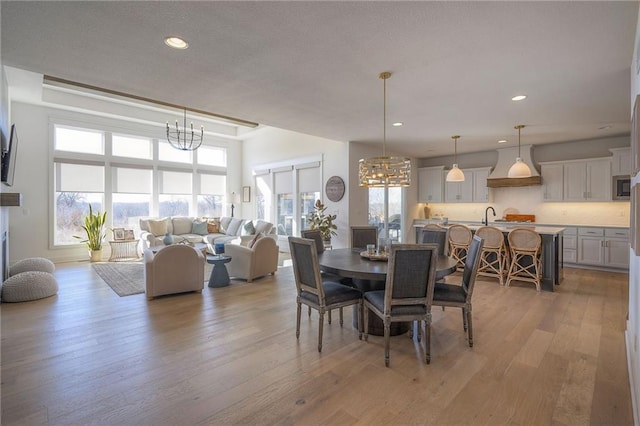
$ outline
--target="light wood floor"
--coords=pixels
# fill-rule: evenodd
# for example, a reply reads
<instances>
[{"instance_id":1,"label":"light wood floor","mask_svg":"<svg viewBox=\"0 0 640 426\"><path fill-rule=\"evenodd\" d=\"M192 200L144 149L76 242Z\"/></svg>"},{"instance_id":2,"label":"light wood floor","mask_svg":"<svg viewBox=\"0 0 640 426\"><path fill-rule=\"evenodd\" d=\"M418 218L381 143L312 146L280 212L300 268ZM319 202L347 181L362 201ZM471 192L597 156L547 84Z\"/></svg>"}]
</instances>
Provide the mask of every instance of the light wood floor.
<instances>
[{"instance_id":1,"label":"light wood floor","mask_svg":"<svg viewBox=\"0 0 640 426\"><path fill-rule=\"evenodd\" d=\"M290 267L281 268L275 276L248 283L235 282L229 287L147 301L143 294L119 298L93 271L88 263L58 265L59 295L34 302L1 305L2 334L1 361L2 425L105 425L280 424L392 424L629 425L633 424L624 341L625 317L627 313L628 275L565 268L565 280L555 293L536 293L532 285L500 287L495 280L480 279L474 295L474 348L465 345L460 309L434 310L431 365L424 364L422 346L405 336L392 337L390 369L384 366L382 337L371 336L366 344L348 322L341 329L337 320L325 327L323 353L317 353L317 312L309 319L304 314L299 342L295 337L295 291Z\"/></svg>"}]
</instances>

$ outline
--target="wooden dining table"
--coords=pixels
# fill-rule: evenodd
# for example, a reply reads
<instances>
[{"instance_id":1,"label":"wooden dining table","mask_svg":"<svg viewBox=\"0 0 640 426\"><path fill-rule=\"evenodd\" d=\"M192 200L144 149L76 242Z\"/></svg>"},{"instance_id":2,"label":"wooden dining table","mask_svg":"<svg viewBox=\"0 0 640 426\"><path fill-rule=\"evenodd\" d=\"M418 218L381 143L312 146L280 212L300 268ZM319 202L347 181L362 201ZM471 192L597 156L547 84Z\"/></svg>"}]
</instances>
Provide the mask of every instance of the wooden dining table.
<instances>
[{"instance_id":1,"label":"wooden dining table","mask_svg":"<svg viewBox=\"0 0 640 426\"><path fill-rule=\"evenodd\" d=\"M362 249L343 248L341 249L326 250L318 255L319 264L322 271L343 277L352 279L354 286L363 292L379 290L384 290L386 281L388 262L384 260L371 260L361 255ZM456 271L456 261L445 255L438 255L436 261L436 280L440 280L446 276ZM378 335L383 335L383 322L375 315L369 315L369 334ZM403 334L408 331L409 323L391 323L391 335ZM354 309L354 326L357 324Z\"/></svg>"}]
</instances>

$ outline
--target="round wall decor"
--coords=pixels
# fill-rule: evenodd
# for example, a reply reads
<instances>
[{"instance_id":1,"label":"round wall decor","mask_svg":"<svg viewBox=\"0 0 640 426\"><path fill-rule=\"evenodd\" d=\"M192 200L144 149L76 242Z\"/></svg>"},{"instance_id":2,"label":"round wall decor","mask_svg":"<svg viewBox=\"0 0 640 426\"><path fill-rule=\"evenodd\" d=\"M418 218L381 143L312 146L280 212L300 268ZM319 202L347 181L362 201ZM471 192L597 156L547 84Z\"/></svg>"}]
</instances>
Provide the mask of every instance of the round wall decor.
<instances>
[{"instance_id":1,"label":"round wall decor","mask_svg":"<svg viewBox=\"0 0 640 426\"><path fill-rule=\"evenodd\" d=\"M343 180L338 176L331 176L327 181L325 188L325 192L327 197L330 201L335 202L341 200L344 195L345 191L345 184Z\"/></svg>"}]
</instances>

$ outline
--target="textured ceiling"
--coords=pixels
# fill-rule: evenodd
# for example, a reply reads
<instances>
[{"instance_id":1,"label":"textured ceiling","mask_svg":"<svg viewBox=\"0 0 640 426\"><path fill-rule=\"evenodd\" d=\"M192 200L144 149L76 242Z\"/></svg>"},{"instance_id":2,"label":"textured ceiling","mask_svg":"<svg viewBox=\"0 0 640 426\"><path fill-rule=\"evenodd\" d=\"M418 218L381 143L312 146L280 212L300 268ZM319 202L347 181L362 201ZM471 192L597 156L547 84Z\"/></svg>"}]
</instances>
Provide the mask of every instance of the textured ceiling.
<instances>
[{"instance_id":1,"label":"textured ceiling","mask_svg":"<svg viewBox=\"0 0 640 426\"><path fill-rule=\"evenodd\" d=\"M343 141L381 142L383 133L382 82L377 76L382 70L394 73L387 83L387 120L405 122L403 127L387 127L387 150L417 157L451 154L451 135L459 134L458 152L471 152L497 148L496 140L506 138L509 145L518 144L514 124L527 124L522 134L523 143L540 144L629 134L630 75L638 2L131 2L1 2L2 61L5 65L300 132ZM175 51L162 44L167 35L180 35L190 43L189 50ZM520 92L530 96L519 104L509 99Z\"/></svg>"}]
</instances>

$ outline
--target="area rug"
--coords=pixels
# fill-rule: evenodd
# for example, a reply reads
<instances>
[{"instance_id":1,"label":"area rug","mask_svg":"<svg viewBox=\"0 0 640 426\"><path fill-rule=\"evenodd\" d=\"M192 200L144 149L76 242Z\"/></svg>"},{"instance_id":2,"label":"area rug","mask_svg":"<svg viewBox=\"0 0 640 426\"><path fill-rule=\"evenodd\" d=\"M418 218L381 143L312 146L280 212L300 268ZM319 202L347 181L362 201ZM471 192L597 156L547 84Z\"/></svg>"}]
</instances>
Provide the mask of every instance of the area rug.
<instances>
[{"instance_id":1,"label":"area rug","mask_svg":"<svg viewBox=\"0 0 640 426\"><path fill-rule=\"evenodd\" d=\"M92 265L96 273L120 296L127 296L137 294L144 293L145 289L144 276L144 266L142 262L104 262L100 263L95 263ZM204 272L205 282L208 282L213 265L206 263Z\"/></svg>"}]
</instances>

